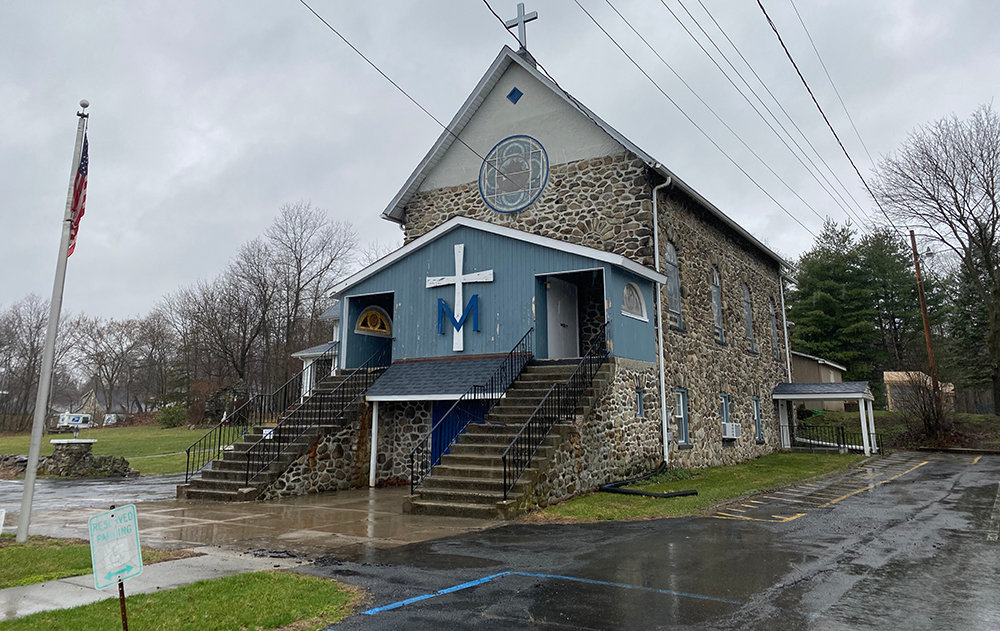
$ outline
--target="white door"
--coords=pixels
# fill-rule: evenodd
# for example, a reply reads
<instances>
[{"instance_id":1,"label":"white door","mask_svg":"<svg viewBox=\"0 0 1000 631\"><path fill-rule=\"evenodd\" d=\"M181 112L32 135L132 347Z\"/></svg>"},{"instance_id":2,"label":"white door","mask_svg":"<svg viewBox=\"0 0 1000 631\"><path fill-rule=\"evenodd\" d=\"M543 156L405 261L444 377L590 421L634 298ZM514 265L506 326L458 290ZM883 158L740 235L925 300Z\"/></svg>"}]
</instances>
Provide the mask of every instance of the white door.
<instances>
[{"instance_id":1,"label":"white door","mask_svg":"<svg viewBox=\"0 0 1000 631\"><path fill-rule=\"evenodd\" d=\"M579 357L579 331L577 297L577 286L550 275L547 279L547 318L548 358Z\"/></svg>"}]
</instances>

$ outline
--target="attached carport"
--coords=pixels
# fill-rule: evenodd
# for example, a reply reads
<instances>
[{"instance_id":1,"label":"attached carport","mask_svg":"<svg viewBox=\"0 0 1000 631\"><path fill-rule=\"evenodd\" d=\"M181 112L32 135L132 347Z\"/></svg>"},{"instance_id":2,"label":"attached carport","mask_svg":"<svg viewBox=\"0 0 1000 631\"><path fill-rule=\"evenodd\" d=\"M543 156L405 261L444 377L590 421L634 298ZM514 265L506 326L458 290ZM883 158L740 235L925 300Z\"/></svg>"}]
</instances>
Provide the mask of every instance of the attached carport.
<instances>
[{"instance_id":1,"label":"attached carport","mask_svg":"<svg viewBox=\"0 0 1000 631\"><path fill-rule=\"evenodd\" d=\"M864 455L871 455L872 451L878 451L878 446L874 442L875 430L873 410L873 397L867 381L857 381L853 382L827 383L779 383L772 392L772 400L778 403L781 440L782 448L791 448L792 444L791 436L789 402L794 410L794 402L854 401L858 403Z\"/></svg>"}]
</instances>

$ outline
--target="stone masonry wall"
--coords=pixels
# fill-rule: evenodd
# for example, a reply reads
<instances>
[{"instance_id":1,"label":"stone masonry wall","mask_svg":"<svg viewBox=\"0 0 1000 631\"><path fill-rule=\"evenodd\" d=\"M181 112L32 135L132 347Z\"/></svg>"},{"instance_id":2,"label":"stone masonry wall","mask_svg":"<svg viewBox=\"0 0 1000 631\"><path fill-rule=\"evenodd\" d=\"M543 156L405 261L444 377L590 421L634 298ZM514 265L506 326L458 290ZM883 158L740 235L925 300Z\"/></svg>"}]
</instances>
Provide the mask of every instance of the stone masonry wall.
<instances>
[{"instance_id":1,"label":"stone masonry wall","mask_svg":"<svg viewBox=\"0 0 1000 631\"><path fill-rule=\"evenodd\" d=\"M595 490L602 484L639 475L655 468L662 458L661 424L656 394L657 373L656 364L612 357L612 379L589 414L575 420L572 427L558 427L553 430L562 433L562 442L547 466L542 469L534 486L531 500L534 506L544 506L562 501L578 494ZM637 385L644 391L644 417L637 417Z\"/></svg>"},{"instance_id":2,"label":"stone masonry wall","mask_svg":"<svg viewBox=\"0 0 1000 631\"><path fill-rule=\"evenodd\" d=\"M668 241L673 243L678 254L682 300L682 330L664 330L665 375L670 429L674 436L670 448L672 465L694 467L735 463L774 451L779 447L777 411L770 398L774 385L787 380L777 265L705 211L673 190L660 201L661 257ZM674 407L673 390L678 387L687 388L691 447L678 448L678 430L673 417ZM725 345L715 341L711 305L711 278L713 265L718 267L721 279ZM730 396L730 421L742 424L742 439L723 442L720 412L720 392ZM756 351L750 350L744 326L743 283L750 287ZM752 396L760 396L764 444L756 442L752 406ZM772 299L777 308L779 358L775 360L770 328L770 307ZM663 291L664 312L668 295Z\"/></svg>"},{"instance_id":3,"label":"stone masonry wall","mask_svg":"<svg viewBox=\"0 0 1000 631\"><path fill-rule=\"evenodd\" d=\"M282 497L349 489L367 483L370 443L369 439L370 413L368 406L363 406L350 423L339 429L322 431L308 451L292 463L285 472L262 492L259 499L268 500Z\"/></svg>"},{"instance_id":4,"label":"stone masonry wall","mask_svg":"<svg viewBox=\"0 0 1000 631\"><path fill-rule=\"evenodd\" d=\"M551 166L548 183L540 196L529 208L513 214L498 213L486 206L480 196L477 181L416 194L405 209L404 244L409 242L456 216L465 216L515 229L624 255L643 264L652 265L651 189L647 181L647 170L642 160L629 152L616 155Z\"/></svg>"},{"instance_id":5,"label":"stone masonry wall","mask_svg":"<svg viewBox=\"0 0 1000 631\"><path fill-rule=\"evenodd\" d=\"M674 244L679 259L683 328L663 332L669 430L675 437L670 446L671 464L687 467L729 464L774 451L779 446L777 412L769 396L775 384L787 380L777 263L673 186L659 193L659 243L662 262L668 240ZM405 241L412 240L454 216L462 215L623 255L652 268L652 189L659 180L635 155L628 153L552 166L549 182L539 199L529 208L509 216L492 211L479 199L477 182L420 193L406 209ZM715 342L711 306L711 266L720 268L726 344ZM678 448L676 423L673 418L674 390L679 387L687 388L691 444ZM743 438L723 442L719 403L722 391L730 395L730 421L742 424ZM746 283L751 291L756 351L750 351L744 330L742 285ZM755 436L751 398L760 397L764 441L759 445ZM770 308L772 300L776 310L780 358L774 359L770 327ZM659 413L658 390L655 378L647 387L650 414ZM661 293L666 313L667 290Z\"/></svg>"},{"instance_id":6,"label":"stone masonry wall","mask_svg":"<svg viewBox=\"0 0 1000 631\"><path fill-rule=\"evenodd\" d=\"M426 401L415 402L379 402L379 430L376 485L395 484L408 484L410 479L409 454L416 444L431 430L431 403Z\"/></svg>"}]
</instances>

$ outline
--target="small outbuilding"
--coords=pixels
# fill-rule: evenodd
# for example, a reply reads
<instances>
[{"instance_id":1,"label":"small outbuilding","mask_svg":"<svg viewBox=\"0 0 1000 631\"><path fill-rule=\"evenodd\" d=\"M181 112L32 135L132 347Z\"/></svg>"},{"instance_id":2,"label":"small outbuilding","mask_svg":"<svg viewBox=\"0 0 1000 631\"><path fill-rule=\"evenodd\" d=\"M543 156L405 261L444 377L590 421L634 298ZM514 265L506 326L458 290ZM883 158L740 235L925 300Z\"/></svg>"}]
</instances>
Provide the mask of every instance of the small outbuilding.
<instances>
[{"instance_id":1,"label":"small outbuilding","mask_svg":"<svg viewBox=\"0 0 1000 631\"><path fill-rule=\"evenodd\" d=\"M873 396L867 381L834 383L779 383L772 392L772 400L776 402L779 413L779 425L782 448L791 448L796 439L794 425L790 423L797 402L834 402L857 401L861 428L859 445L854 445L868 455L877 450L875 442L875 430L873 404ZM848 444L842 445L837 446L853 446Z\"/></svg>"}]
</instances>

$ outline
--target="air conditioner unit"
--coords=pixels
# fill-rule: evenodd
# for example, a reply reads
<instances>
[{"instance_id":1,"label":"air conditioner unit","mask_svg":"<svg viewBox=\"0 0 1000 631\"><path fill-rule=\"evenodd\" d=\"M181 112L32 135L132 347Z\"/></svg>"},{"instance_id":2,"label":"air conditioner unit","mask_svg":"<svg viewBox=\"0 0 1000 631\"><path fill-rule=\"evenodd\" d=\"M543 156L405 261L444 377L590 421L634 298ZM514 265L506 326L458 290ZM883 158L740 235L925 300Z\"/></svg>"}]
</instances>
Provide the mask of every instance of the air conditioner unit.
<instances>
[{"instance_id":1,"label":"air conditioner unit","mask_svg":"<svg viewBox=\"0 0 1000 631\"><path fill-rule=\"evenodd\" d=\"M733 440L741 438L742 434L742 426L738 423L726 423L722 423L723 435L723 439L733 439Z\"/></svg>"}]
</instances>

